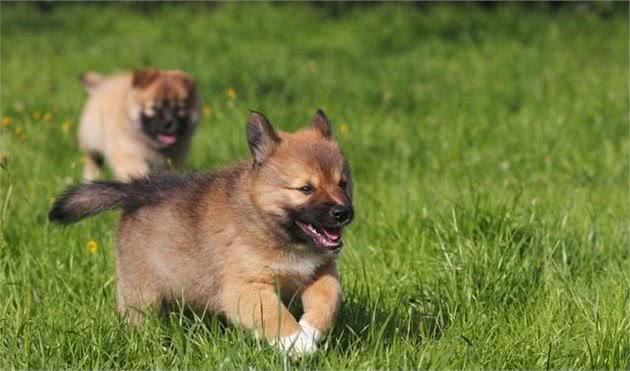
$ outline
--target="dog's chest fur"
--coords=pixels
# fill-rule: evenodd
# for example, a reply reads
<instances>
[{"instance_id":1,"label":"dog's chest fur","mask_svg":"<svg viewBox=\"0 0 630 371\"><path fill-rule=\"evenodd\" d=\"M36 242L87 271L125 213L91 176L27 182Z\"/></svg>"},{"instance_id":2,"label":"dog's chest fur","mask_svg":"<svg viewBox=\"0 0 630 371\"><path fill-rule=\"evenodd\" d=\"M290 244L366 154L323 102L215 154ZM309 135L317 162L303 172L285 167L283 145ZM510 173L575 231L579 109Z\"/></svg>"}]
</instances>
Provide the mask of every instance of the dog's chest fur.
<instances>
[{"instance_id":1,"label":"dog's chest fur","mask_svg":"<svg viewBox=\"0 0 630 371\"><path fill-rule=\"evenodd\" d=\"M325 256L314 254L307 245L292 245L292 250L288 251L281 257L271 262L270 269L277 275L291 279L296 279L302 281L308 281L326 261Z\"/></svg>"}]
</instances>

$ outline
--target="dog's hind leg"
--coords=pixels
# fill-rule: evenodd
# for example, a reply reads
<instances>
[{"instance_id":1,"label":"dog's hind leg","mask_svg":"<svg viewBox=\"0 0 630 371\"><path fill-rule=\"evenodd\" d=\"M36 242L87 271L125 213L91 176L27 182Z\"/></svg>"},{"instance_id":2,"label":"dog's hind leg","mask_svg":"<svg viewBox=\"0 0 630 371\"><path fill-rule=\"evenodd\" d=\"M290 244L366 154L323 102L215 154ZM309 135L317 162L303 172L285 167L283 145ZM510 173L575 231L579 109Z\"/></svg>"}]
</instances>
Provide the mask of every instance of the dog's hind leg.
<instances>
[{"instance_id":1,"label":"dog's hind leg","mask_svg":"<svg viewBox=\"0 0 630 371\"><path fill-rule=\"evenodd\" d=\"M136 287L125 281L119 277L117 289L117 309L120 315L126 318L131 324L136 325L142 324L146 310L153 310L159 313L161 300L160 295L158 291L149 287Z\"/></svg>"}]
</instances>

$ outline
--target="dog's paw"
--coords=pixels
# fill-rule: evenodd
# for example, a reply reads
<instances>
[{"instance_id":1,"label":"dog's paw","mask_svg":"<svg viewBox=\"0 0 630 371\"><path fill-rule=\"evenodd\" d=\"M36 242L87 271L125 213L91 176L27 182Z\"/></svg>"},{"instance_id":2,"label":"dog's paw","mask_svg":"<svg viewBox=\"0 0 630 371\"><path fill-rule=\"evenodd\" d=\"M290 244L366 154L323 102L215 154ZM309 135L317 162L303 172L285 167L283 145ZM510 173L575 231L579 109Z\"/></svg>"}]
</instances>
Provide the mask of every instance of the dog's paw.
<instances>
[{"instance_id":1,"label":"dog's paw","mask_svg":"<svg viewBox=\"0 0 630 371\"><path fill-rule=\"evenodd\" d=\"M292 357L299 357L311 354L317 351L317 342L321 336L321 332L304 321L300 321L300 330L294 334L282 337L272 343L284 352L288 353Z\"/></svg>"},{"instance_id":2,"label":"dog's paw","mask_svg":"<svg viewBox=\"0 0 630 371\"><path fill-rule=\"evenodd\" d=\"M299 323L302 332L306 334L316 342L317 342L321 339L322 335L321 331L311 325L303 318L302 318Z\"/></svg>"},{"instance_id":3,"label":"dog's paw","mask_svg":"<svg viewBox=\"0 0 630 371\"><path fill-rule=\"evenodd\" d=\"M303 332L299 330L299 332L293 335L287 336L280 339L277 345L283 352L288 353L292 357L299 357L311 354L316 352L318 348L314 339Z\"/></svg>"}]
</instances>

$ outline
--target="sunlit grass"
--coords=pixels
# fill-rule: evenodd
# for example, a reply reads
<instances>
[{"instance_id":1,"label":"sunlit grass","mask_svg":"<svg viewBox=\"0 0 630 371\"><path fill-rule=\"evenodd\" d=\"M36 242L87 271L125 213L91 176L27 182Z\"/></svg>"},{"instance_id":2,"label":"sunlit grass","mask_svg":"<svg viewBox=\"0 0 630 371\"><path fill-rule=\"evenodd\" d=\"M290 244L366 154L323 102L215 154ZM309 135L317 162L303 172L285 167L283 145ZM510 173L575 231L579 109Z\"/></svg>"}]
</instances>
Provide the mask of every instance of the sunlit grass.
<instances>
[{"instance_id":1,"label":"sunlit grass","mask_svg":"<svg viewBox=\"0 0 630 371\"><path fill-rule=\"evenodd\" d=\"M286 366L283 356L243 332L211 316L173 311L151 319L140 329L131 328L116 316L113 247L117 213L107 214L64 228L47 224L46 212L58 191L80 179L82 160L74 137L85 94L77 76L86 69L108 72L148 65L184 69L196 77L203 97L203 120L193 144L189 169L208 169L247 156L244 125L249 108L265 112L278 128L290 130L303 126L320 106L335 123L334 132L351 161L356 185L357 222L349 229L341 263L346 300L336 326L319 354L287 366L321 369L408 368L627 368L630 364L630 259L628 232L628 45L627 4L616 4L617 12L578 3L553 11L542 5L498 5L490 10L471 5L198 4L192 5L56 4L49 13L29 4L1 4L0 173L0 368L60 369L241 368L279 369Z\"/></svg>"}]
</instances>

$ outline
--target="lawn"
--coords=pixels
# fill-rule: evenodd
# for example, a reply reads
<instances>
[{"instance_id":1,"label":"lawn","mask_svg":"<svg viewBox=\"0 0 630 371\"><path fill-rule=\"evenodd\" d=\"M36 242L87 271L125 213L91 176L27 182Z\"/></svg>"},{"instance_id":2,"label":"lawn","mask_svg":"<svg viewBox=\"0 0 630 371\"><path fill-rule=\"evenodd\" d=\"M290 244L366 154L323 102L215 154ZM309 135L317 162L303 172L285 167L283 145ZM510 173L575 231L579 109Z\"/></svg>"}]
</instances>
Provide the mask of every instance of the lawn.
<instances>
[{"instance_id":1,"label":"lawn","mask_svg":"<svg viewBox=\"0 0 630 371\"><path fill-rule=\"evenodd\" d=\"M0 266L0 369L145 369L150 368L225 369L506 368L577 368L622 369L630 367L630 292L628 76L628 4L568 4L555 10L543 4L500 4L486 9L472 4L371 4L367 5L301 4L57 4L49 11L27 4L1 3ZM81 158L75 138L77 120L86 95L77 78L85 69L109 72L148 65L184 69L196 77L204 100L204 115L187 169L212 169L248 155L244 126L249 109L263 110L277 127L290 131L304 125L320 106L334 122L334 132L354 167L356 218L348 232L340 264L346 300L336 326L316 356L292 362L246 333L214 317L177 310L149 319L144 328L132 329L115 313L113 241L118 215L112 212L68 227L51 226L45 217L53 196L81 178Z\"/></svg>"}]
</instances>

